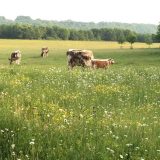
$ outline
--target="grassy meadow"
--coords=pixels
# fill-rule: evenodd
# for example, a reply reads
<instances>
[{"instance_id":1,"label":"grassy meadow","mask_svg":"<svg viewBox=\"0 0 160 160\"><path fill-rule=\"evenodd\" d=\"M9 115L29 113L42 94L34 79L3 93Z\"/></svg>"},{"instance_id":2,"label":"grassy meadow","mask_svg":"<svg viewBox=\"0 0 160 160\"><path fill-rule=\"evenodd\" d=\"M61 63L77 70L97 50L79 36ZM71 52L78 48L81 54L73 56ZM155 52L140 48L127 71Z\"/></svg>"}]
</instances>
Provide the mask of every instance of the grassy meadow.
<instances>
[{"instance_id":1,"label":"grassy meadow","mask_svg":"<svg viewBox=\"0 0 160 160\"><path fill-rule=\"evenodd\" d=\"M160 160L160 53L159 44L153 44L150 49L146 44L140 43L134 43L134 49L129 49L129 44L124 44L123 49L120 49L120 45L115 42L63 41L22 40L0 40L0 160L118 160L122 159L129 160ZM76 67L70 72L67 68L66 52L69 48L88 49L93 50L95 58L113 58L116 63L106 70L101 69L95 70ZM8 60L10 53L17 49L21 50L22 54L22 60L21 65L10 65ZM49 57L41 59L40 52L43 46L49 46Z\"/></svg>"}]
</instances>

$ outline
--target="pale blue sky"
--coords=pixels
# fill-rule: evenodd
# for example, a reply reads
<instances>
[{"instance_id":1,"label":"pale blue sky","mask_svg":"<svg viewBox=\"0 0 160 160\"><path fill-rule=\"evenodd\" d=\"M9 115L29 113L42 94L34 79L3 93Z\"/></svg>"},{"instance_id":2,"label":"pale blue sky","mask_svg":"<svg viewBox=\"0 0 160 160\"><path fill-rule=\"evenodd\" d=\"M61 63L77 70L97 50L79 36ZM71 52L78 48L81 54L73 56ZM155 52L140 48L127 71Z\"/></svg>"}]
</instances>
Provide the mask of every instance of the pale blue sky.
<instances>
[{"instance_id":1,"label":"pale blue sky","mask_svg":"<svg viewBox=\"0 0 160 160\"><path fill-rule=\"evenodd\" d=\"M34 19L38 18L48 20L68 20L68 19L76 21L89 22L98 22L102 21L109 22L115 22L138 23L142 23L159 24L160 20L160 9L159 11L160 4L160 0L2 0L0 3L0 16L4 16L8 19L14 19L20 15L29 16Z\"/></svg>"}]
</instances>

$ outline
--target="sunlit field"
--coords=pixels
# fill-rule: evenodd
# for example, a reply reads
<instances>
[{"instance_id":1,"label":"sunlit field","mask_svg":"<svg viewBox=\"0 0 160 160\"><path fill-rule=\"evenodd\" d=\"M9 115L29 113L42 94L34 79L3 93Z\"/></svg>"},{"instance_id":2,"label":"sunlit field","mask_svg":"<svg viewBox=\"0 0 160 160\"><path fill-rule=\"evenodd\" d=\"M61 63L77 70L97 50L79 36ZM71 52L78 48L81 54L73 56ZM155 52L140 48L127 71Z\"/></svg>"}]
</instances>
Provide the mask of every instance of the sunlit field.
<instances>
[{"instance_id":1,"label":"sunlit field","mask_svg":"<svg viewBox=\"0 0 160 160\"><path fill-rule=\"evenodd\" d=\"M150 49L147 44L134 43L134 49L129 49L130 45L126 43L122 50L117 42L61 41L20 40L0 40L0 160L85 160L116 160L120 159L131 160L160 160L160 53L159 44L153 44ZM93 50L95 58L113 58L116 63L106 70L100 69L96 70L78 67L70 71L67 68L66 52L69 48L88 49ZM21 50L22 54L22 61L20 65L10 65L8 60L10 53L17 49ZM40 58L40 51L43 46L49 46L49 56L46 58Z\"/></svg>"}]
</instances>

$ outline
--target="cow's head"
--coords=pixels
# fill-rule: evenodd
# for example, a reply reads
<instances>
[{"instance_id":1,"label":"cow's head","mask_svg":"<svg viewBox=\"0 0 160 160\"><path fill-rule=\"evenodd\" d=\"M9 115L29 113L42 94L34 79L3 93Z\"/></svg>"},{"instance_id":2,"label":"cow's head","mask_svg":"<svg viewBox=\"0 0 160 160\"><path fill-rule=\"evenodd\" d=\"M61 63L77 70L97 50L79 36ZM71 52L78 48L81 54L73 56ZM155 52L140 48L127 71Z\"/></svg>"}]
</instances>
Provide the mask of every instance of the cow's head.
<instances>
[{"instance_id":1,"label":"cow's head","mask_svg":"<svg viewBox=\"0 0 160 160\"><path fill-rule=\"evenodd\" d=\"M111 59L109 59L110 63L110 64L114 64L115 63L114 59L109 58Z\"/></svg>"}]
</instances>

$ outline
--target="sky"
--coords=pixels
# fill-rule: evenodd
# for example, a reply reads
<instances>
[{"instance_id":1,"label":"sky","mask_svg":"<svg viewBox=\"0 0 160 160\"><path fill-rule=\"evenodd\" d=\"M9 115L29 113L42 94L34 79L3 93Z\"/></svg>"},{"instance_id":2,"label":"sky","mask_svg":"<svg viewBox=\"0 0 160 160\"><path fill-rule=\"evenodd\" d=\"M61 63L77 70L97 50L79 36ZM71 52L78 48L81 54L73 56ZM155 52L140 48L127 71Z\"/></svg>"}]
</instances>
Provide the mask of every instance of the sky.
<instances>
[{"instance_id":1,"label":"sky","mask_svg":"<svg viewBox=\"0 0 160 160\"><path fill-rule=\"evenodd\" d=\"M14 20L18 16L29 16L33 19L52 20L62 21L63 20L70 20L84 22L96 22L94 23L103 22L111 22L134 23L159 24L160 20L160 0L1 0L0 5L0 16L4 16L5 18Z\"/></svg>"}]
</instances>

